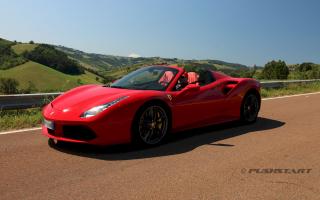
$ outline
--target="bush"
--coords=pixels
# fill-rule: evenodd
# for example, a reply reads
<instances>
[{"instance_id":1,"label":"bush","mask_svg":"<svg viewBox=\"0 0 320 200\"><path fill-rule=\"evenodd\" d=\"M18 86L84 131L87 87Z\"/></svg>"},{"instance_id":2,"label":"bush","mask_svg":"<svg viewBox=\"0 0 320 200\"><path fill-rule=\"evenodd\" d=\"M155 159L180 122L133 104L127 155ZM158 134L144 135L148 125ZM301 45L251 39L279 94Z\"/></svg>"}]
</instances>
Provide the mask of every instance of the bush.
<instances>
[{"instance_id":1,"label":"bush","mask_svg":"<svg viewBox=\"0 0 320 200\"><path fill-rule=\"evenodd\" d=\"M302 64L295 66L291 73L290 72L289 78L292 79L319 79L320 77L320 65L319 65L312 63L302 63Z\"/></svg>"},{"instance_id":2,"label":"bush","mask_svg":"<svg viewBox=\"0 0 320 200\"><path fill-rule=\"evenodd\" d=\"M301 72L305 72L311 70L312 70L313 65L315 64L312 63L303 63L299 65L298 70Z\"/></svg>"},{"instance_id":3,"label":"bush","mask_svg":"<svg viewBox=\"0 0 320 200\"><path fill-rule=\"evenodd\" d=\"M18 89L17 87L19 86L19 82L17 80L10 78L0 78L0 92L6 94L14 94L18 93Z\"/></svg>"},{"instance_id":4,"label":"bush","mask_svg":"<svg viewBox=\"0 0 320 200\"><path fill-rule=\"evenodd\" d=\"M28 82L28 87L26 89L22 89L18 92L20 93L27 94L34 93L38 92L38 90L33 82L29 81Z\"/></svg>"},{"instance_id":5,"label":"bush","mask_svg":"<svg viewBox=\"0 0 320 200\"><path fill-rule=\"evenodd\" d=\"M289 70L285 62L280 60L278 61L274 61L274 60L272 61L267 63L264 68L262 72L264 80L265 79L287 79L289 74Z\"/></svg>"}]
</instances>

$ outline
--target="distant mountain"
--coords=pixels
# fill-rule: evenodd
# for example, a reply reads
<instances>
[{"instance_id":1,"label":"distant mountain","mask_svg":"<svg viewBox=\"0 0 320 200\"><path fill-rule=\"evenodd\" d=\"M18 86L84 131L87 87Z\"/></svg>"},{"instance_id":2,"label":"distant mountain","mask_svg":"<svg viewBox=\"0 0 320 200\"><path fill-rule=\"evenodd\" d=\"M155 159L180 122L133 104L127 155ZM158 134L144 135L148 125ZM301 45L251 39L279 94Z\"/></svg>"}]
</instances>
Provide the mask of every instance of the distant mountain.
<instances>
[{"instance_id":1,"label":"distant mountain","mask_svg":"<svg viewBox=\"0 0 320 200\"><path fill-rule=\"evenodd\" d=\"M217 60L205 59L207 60L188 60L173 58L149 57L140 57L136 58L119 56L107 55L102 54L88 53L78 50L62 46L56 46L56 49L60 50L66 53L71 58L76 60L86 68L90 68L96 70L114 70L118 68L128 67L133 66L139 65L154 64L166 63L167 64L178 64L178 63L187 65L196 63L203 64L214 65L217 69L238 70L244 69L248 69L248 66L241 64L233 63Z\"/></svg>"}]
</instances>

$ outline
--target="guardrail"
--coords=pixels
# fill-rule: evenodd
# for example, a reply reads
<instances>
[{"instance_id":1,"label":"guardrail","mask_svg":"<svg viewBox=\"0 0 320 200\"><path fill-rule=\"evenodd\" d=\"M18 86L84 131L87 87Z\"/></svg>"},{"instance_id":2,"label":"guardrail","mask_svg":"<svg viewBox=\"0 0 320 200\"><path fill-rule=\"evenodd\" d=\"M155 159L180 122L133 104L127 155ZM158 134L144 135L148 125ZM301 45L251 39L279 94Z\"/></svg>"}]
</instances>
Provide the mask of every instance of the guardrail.
<instances>
[{"instance_id":1,"label":"guardrail","mask_svg":"<svg viewBox=\"0 0 320 200\"><path fill-rule=\"evenodd\" d=\"M38 93L36 94L24 94L4 95L0 95L0 110L22 109L28 108L39 107L40 107L48 103L56 97L63 93Z\"/></svg>"},{"instance_id":2,"label":"guardrail","mask_svg":"<svg viewBox=\"0 0 320 200\"><path fill-rule=\"evenodd\" d=\"M37 107L40 107L48 103L56 97L63 93L38 93L36 94L26 94L4 95L0 95L0 111L2 110L21 109ZM297 80L275 81L266 81L260 82L262 87L265 88L280 88L292 83L307 83L316 82L320 81L320 79L311 79L309 80Z\"/></svg>"},{"instance_id":3,"label":"guardrail","mask_svg":"<svg viewBox=\"0 0 320 200\"><path fill-rule=\"evenodd\" d=\"M289 84L300 83L306 83L319 82L320 80L320 79L310 79L306 80L291 80L275 81L264 81L259 83L261 83L261 87L264 88L279 88L284 87Z\"/></svg>"}]
</instances>

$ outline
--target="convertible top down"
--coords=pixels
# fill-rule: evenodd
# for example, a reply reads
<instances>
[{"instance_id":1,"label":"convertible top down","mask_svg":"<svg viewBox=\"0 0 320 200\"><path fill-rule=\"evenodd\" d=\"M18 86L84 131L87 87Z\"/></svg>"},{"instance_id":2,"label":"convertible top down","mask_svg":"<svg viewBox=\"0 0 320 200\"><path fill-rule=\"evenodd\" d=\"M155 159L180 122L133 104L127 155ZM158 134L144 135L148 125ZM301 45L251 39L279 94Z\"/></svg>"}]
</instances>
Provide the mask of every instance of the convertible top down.
<instances>
[{"instance_id":1,"label":"convertible top down","mask_svg":"<svg viewBox=\"0 0 320 200\"><path fill-rule=\"evenodd\" d=\"M234 78L218 72L207 69L196 70L187 72L183 67L157 65L141 68L116 81L109 86L103 85L84 85L66 92L55 99L43 109L43 124L42 128L43 134L52 139L59 141L105 145L134 142L146 145L155 145L161 143L167 134L189 129L236 120L240 120L246 123L256 122L261 103L259 82L253 79L245 78Z\"/></svg>"}]
</instances>

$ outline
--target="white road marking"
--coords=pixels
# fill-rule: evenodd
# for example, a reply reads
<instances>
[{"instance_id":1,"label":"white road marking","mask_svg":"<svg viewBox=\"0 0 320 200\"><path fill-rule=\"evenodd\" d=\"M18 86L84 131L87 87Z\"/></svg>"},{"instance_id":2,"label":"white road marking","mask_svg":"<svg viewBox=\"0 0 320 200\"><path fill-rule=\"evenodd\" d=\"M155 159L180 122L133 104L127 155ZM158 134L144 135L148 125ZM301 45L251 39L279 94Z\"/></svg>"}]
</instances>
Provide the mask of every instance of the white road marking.
<instances>
[{"instance_id":1,"label":"white road marking","mask_svg":"<svg viewBox=\"0 0 320 200\"><path fill-rule=\"evenodd\" d=\"M0 135L2 135L14 133L28 132L29 131L41 130L41 127L37 127L35 128L22 129L18 130L8 131L4 132L0 132Z\"/></svg>"},{"instance_id":2,"label":"white road marking","mask_svg":"<svg viewBox=\"0 0 320 200\"><path fill-rule=\"evenodd\" d=\"M263 101L270 100L280 99L294 97L304 96L308 97L308 95L320 94L320 92L316 92L312 93L308 93L292 95L281 96L277 97L265 98L262 99ZM10 131L2 132L0 132L0 135L2 135L14 133L19 133L26 132L30 131L41 130L41 127L37 127L35 128L23 129Z\"/></svg>"},{"instance_id":3,"label":"white road marking","mask_svg":"<svg viewBox=\"0 0 320 200\"><path fill-rule=\"evenodd\" d=\"M317 94L320 94L320 92L316 92L312 93L305 93L303 94L289 95L276 97L266 98L261 99L265 101L266 100L272 100L277 99L288 98L292 97L305 96Z\"/></svg>"}]
</instances>

